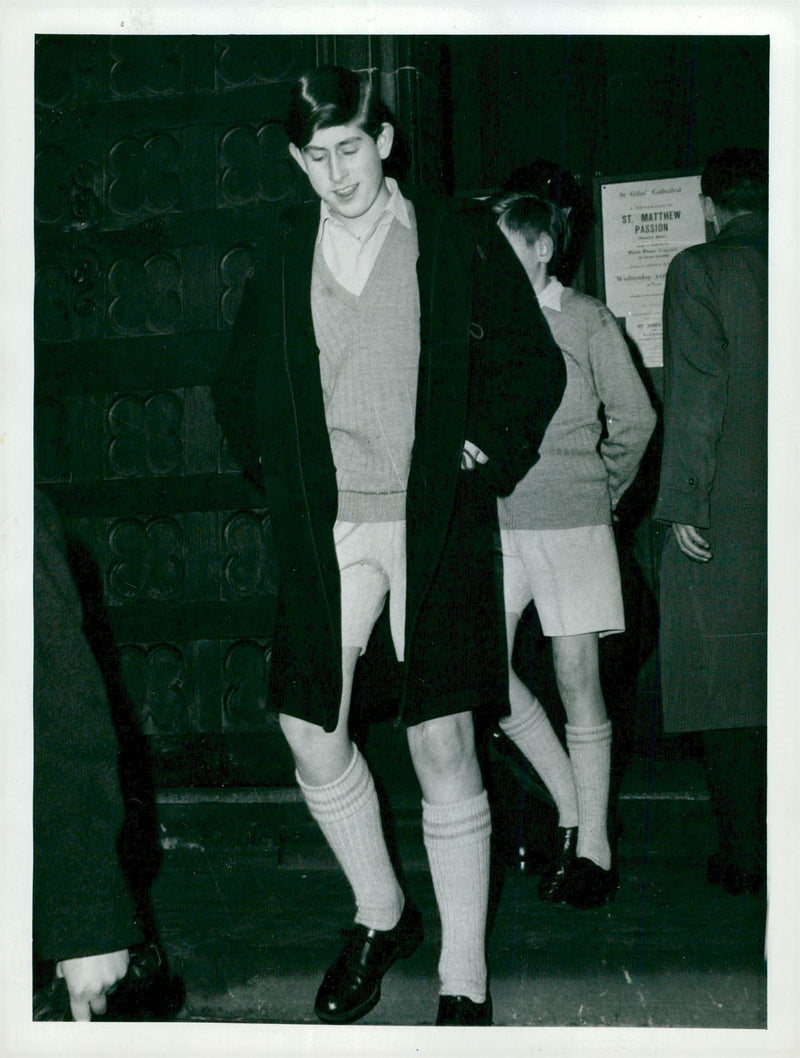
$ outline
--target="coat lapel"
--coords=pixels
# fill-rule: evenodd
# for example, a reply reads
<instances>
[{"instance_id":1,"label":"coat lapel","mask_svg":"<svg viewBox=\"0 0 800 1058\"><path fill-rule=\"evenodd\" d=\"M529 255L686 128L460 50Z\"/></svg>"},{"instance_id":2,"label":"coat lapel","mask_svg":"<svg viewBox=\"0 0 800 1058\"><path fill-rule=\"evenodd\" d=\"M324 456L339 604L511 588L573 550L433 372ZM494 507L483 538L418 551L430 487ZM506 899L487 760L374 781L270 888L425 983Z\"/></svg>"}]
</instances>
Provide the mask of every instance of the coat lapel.
<instances>
[{"instance_id":1,"label":"coat lapel","mask_svg":"<svg viewBox=\"0 0 800 1058\"><path fill-rule=\"evenodd\" d=\"M411 199L415 205L419 254L417 264L417 274L420 297L420 306L421 312L420 323L422 348L425 349L429 343L432 312L432 303L433 265L435 257L436 227L436 218L433 210L427 208L424 200Z\"/></svg>"},{"instance_id":2,"label":"coat lapel","mask_svg":"<svg viewBox=\"0 0 800 1058\"><path fill-rule=\"evenodd\" d=\"M284 235L283 272L285 316L284 322L287 356L291 362L306 362L311 350L316 350L311 303L311 279L314 253L319 222L319 209L317 203L308 203L292 213Z\"/></svg>"}]
</instances>

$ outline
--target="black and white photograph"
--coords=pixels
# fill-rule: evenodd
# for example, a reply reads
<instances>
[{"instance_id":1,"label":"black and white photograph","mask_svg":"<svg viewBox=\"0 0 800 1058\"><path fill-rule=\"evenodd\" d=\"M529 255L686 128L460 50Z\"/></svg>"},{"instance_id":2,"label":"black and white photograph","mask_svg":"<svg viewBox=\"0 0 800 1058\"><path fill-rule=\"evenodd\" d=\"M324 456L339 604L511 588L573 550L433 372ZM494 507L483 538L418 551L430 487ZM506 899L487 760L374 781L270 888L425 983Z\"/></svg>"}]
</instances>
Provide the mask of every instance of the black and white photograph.
<instances>
[{"instance_id":1,"label":"black and white photograph","mask_svg":"<svg viewBox=\"0 0 800 1058\"><path fill-rule=\"evenodd\" d=\"M791 541L797 452L788 293L798 266L796 5L572 4L541 11L504 1L495 5L317 4L6 4L0 37L3 174L3 382L0 457L4 706L0 1054L18 1057L58 1054L486 1055L794 1055L800 1052L797 983L797 558Z\"/></svg>"}]
</instances>

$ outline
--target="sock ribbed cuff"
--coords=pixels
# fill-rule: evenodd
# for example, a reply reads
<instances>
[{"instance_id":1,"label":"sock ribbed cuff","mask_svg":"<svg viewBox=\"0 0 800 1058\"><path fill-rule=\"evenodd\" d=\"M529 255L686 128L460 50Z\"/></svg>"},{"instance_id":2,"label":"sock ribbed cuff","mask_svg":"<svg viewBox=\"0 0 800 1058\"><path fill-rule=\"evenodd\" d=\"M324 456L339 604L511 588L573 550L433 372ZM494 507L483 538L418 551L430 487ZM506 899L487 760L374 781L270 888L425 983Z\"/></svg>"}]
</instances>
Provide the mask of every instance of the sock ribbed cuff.
<instances>
[{"instance_id":1,"label":"sock ribbed cuff","mask_svg":"<svg viewBox=\"0 0 800 1058\"><path fill-rule=\"evenodd\" d=\"M578 746L611 742L612 736L612 722L608 720L602 724L589 727L565 725L565 730L568 746Z\"/></svg>"},{"instance_id":2,"label":"sock ribbed cuff","mask_svg":"<svg viewBox=\"0 0 800 1058\"><path fill-rule=\"evenodd\" d=\"M491 837L491 816L487 794L485 790L473 798L452 804L431 804L423 800L422 805L423 834L426 845L456 849L483 841Z\"/></svg>"},{"instance_id":3,"label":"sock ribbed cuff","mask_svg":"<svg viewBox=\"0 0 800 1058\"><path fill-rule=\"evenodd\" d=\"M549 724L549 720L545 711L537 700L533 707L524 709L518 714L513 714L499 719L499 725L503 732L513 741L531 734L544 724Z\"/></svg>"},{"instance_id":4,"label":"sock ribbed cuff","mask_svg":"<svg viewBox=\"0 0 800 1058\"><path fill-rule=\"evenodd\" d=\"M352 758L342 775L330 783L320 786L314 786L304 783L296 771L295 776L308 807L315 819L320 823L347 818L362 809L372 796L374 791L374 782L366 762L354 744Z\"/></svg>"}]
</instances>

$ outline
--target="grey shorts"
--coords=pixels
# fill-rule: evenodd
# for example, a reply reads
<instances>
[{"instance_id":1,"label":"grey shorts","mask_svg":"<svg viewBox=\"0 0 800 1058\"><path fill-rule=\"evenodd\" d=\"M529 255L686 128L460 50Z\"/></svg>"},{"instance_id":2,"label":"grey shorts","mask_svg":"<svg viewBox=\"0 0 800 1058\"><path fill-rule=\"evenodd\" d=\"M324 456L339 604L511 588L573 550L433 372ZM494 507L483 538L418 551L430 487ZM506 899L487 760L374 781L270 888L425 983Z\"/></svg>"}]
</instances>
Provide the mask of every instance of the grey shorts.
<instances>
[{"instance_id":1,"label":"grey shorts","mask_svg":"<svg viewBox=\"0 0 800 1058\"><path fill-rule=\"evenodd\" d=\"M584 634L594 632L604 635L624 631L624 611L616 546L611 525L599 525L567 529L545 530L502 529L500 534L503 558L503 587L506 612L520 614L531 601L535 604L544 634L549 637Z\"/></svg>"},{"instance_id":2,"label":"grey shorts","mask_svg":"<svg viewBox=\"0 0 800 1058\"><path fill-rule=\"evenodd\" d=\"M373 628L383 610L388 594L391 633L398 660L402 662L404 655L405 609L406 595L406 521L354 523L336 520L333 531L341 584L342 645L346 647L358 647L362 655L365 651Z\"/></svg>"}]
</instances>

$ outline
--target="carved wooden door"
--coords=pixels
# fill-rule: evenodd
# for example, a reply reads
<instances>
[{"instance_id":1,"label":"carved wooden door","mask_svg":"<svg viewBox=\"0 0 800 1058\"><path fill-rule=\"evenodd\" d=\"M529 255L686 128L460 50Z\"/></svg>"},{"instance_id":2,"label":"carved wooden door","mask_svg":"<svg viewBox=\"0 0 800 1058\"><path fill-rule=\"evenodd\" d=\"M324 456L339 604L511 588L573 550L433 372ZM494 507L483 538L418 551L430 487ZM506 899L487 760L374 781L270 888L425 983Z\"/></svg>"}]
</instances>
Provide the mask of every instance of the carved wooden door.
<instances>
[{"instance_id":1,"label":"carved wooden door","mask_svg":"<svg viewBox=\"0 0 800 1058\"><path fill-rule=\"evenodd\" d=\"M408 39L353 37L42 37L36 47L35 288L35 480L56 502L66 522L85 596L104 603L95 612L110 617L117 685L151 744L157 781L181 783L291 782L290 756L265 704L276 585L268 513L241 479L216 427L208 389L225 348L256 238L270 238L286 203L307 196L307 183L288 156L283 128L289 85L304 67L331 60L374 72L397 116L403 118L416 176L431 185L442 172L435 135L418 136L414 108L427 109L420 96L435 94L439 45L419 45L431 68L419 88Z\"/></svg>"},{"instance_id":2,"label":"carved wooden door","mask_svg":"<svg viewBox=\"0 0 800 1058\"><path fill-rule=\"evenodd\" d=\"M275 587L269 515L243 483L218 434L208 387L224 350L256 235L269 237L282 206L306 190L289 160L282 126L289 82L316 58L314 38L110 37L42 37L36 44L36 294L35 477L63 512L86 600L94 578L118 646L118 673L140 724L155 750L156 770L163 782L285 781L290 775L287 750L264 706Z\"/></svg>"}]
</instances>

